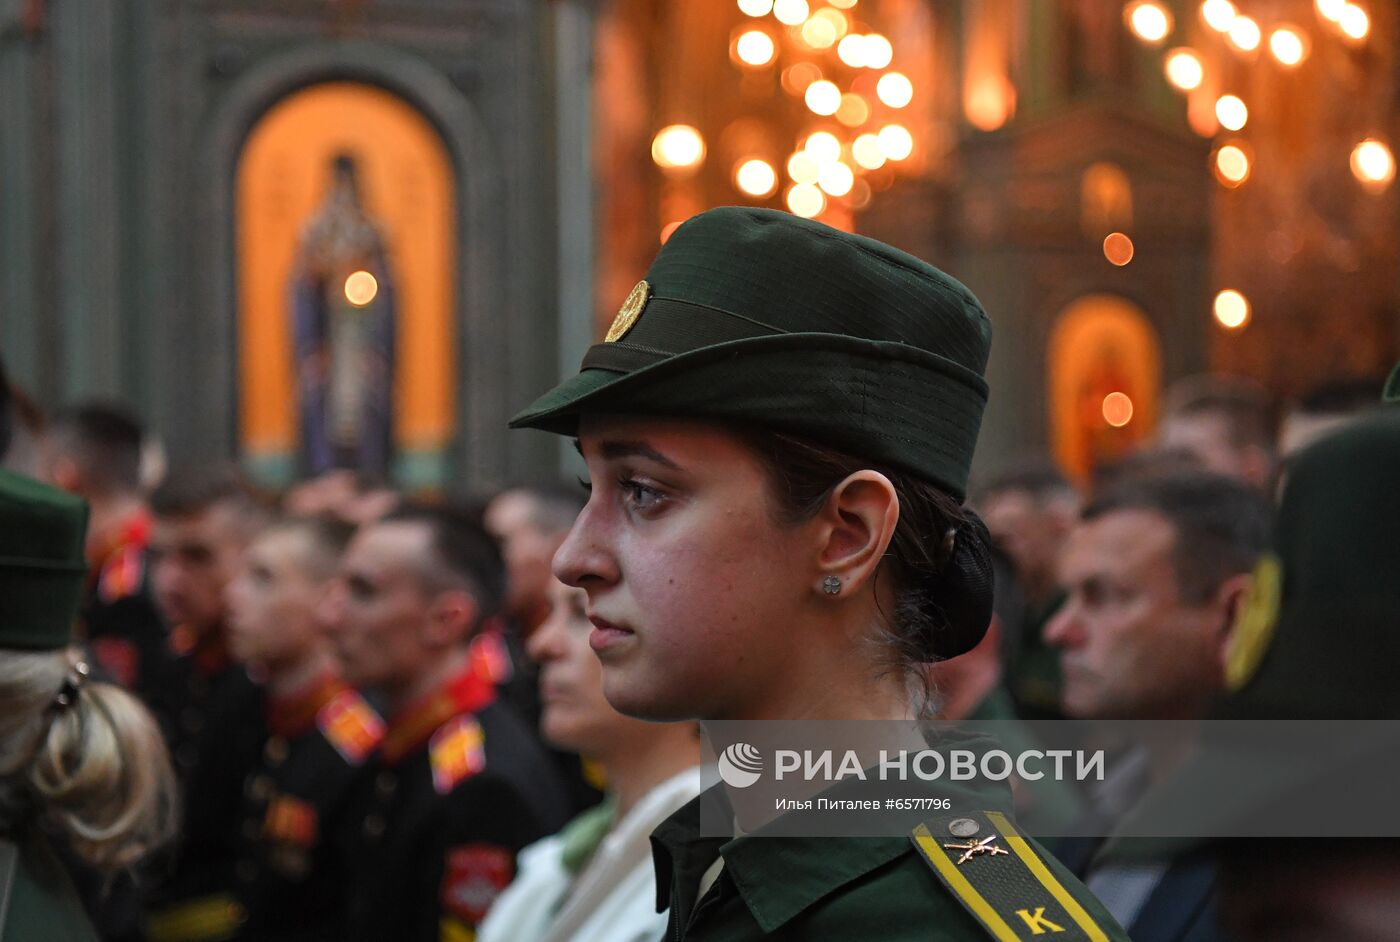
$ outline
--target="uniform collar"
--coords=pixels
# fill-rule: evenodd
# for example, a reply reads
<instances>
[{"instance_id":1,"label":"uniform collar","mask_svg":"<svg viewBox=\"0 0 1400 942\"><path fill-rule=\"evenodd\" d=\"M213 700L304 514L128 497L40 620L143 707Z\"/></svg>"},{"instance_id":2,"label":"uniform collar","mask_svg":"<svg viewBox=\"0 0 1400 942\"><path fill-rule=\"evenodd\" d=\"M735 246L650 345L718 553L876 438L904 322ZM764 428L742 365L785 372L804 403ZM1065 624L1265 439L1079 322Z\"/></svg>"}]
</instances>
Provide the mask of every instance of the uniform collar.
<instances>
[{"instance_id":1,"label":"uniform collar","mask_svg":"<svg viewBox=\"0 0 1400 942\"><path fill-rule=\"evenodd\" d=\"M663 822L651 835L657 880L658 912L672 906L683 925L690 918L701 877L718 855L724 857L724 871L737 889L752 917L764 933L772 933L820 900L914 849L908 835L844 837L781 836L782 817L739 838L703 837L700 826L702 809L706 820L732 820L733 812L723 785L713 786ZM906 782L906 789L924 791L931 797L949 797L955 808L1011 808L1012 797L1005 783ZM826 797L869 798L867 782L849 780L837 783L823 793ZM976 735L958 734L958 744L985 749L989 741ZM673 886L679 898L672 899Z\"/></svg>"},{"instance_id":2,"label":"uniform collar","mask_svg":"<svg viewBox=\"0 0 1400 942\"><path fill-rule=\"evenodd\" d=\"M198 672L206 677L213 677L221 673L230 666L232 660L227 644L226 633L222 623L202 631L188 624L180 624L169 633L167 644L170 651L178 658L189 658Z\"/></svg>"},{"instance_id":3,"label":"uniform collar","mask_svg":"<svg viewBox=\"0 0 1400 942\"><path fill-rule=\"evenodd\" d=\"M659 825L652 835L653 857L656 870L658 913L672 906L682 923L688 921L697 901L692 898L705 871L719 855L724 858L724 871L733 883L762 932L770 934L825 897L912 849L905 837L765 837L762 829L739 838L702 837L700 827L701 813L733 817L723 786L716 786L701 794ZM673 884L680 898L672 899Z\"/></svg>"},{"instance_id":4,"label":"uniform collar","mask_svg":"<svg viewBox=\"0 0 1400 942\"><path fill-rule=\"evenodd\" d=\"M93 569L97 569L117 552L126 549L144 551L149 543L151 527L151 517L146 510L137 510L109 529L104 538L89 555L88 561Z\"/></svg>"},{"instance_id":5,"label":"uniform collar","mask_svg":"<svg viewBox=\"0 0 1400 942\"><path fill-rule=\"evenodd\" d=\"M276 696L269 695L266 704L268 728L271 733L289 739L297 738L309 732L315 725L318 713L328 703L348 687L333 671L327 669L297 689L289 693Z\"/></svg>"},{"instance_id":6,"label":"uniform collar","mask_svg":"<svg viewBox=\"0 0 1400 942\"><path fill-rule=\"evenodd\" d=\"M476 713L495 700L495 687L468 663L461 671L435 690L396 712L389 720L388 730L380 746L380 756L387 764L395 764L424 744L448 720L465 713Z\"/></svg>"}]
</instances>

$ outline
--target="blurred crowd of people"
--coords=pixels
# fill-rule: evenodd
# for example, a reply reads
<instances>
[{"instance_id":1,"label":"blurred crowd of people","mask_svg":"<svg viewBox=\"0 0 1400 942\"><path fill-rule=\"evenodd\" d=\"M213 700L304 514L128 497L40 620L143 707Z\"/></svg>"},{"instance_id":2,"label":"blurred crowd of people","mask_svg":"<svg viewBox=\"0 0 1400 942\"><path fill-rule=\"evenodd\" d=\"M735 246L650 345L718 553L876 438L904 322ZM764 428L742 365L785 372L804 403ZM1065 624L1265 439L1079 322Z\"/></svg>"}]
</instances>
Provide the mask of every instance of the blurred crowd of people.
<instances>
[{"instance_id":1,"label":"blurred crowd of people","mask_svg":"<svg viewBox=\"0 0 1400 942\"><path fill-rule=\"evenodd\" d=\"M339 470L272 494L250 486L231 469L165 467L160 448L129 409L107 402L81 402L46 415L16 390L4 405L4 466L86 500L85 578L74 651L62 664L129 693L146 706L170 754L175 787L153 772L147 791L169 793L143 822L142 858L103 859L66 844L59 850L103 939L172 942L223 939L636 940L661 937L649 837L654 826L697 793L700 733L695 723L647 723L617 714L604 699L582 592L554 579L550 563L587 497L577 486L518 486L469 502L419 499ZM998 546L996 608L992 629L974 651L931 668L941 716L950 719L1187 719L1204 717L1228 685L1230 632L1251 589L1251 573L1269 545L1273 499L1301 448L1380 407L1379 381L1334 383L1278 410L1262 390L1242 380L1201 376L1173 388L1151 447L1076 483L1045 462L1029 461L975 487L972 499ZM1104 838L1063 838L1051 846L1136 939L1226 939L1214 906L1215 862L1196 853L1130 861L1103 852ZM1050 828L1088 817L1104 835L1174 768L1178 745L1166 739L1117 752L1091 794L1040 789L1021 811Z\"/></svg>"}]
</instances>

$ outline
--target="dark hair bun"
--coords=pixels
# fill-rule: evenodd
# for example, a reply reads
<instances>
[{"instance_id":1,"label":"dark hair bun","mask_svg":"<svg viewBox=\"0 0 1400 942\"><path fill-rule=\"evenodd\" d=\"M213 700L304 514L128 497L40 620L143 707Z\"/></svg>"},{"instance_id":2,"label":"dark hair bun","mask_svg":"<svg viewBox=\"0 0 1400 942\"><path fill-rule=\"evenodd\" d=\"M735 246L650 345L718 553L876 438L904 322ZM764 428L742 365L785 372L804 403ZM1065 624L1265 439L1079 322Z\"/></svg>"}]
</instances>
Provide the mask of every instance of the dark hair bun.
<instances>
[{"instance_id":1,"label":"dark hair bun","mask_svg":"<svg viewBox=\"0 0 1400 942\"><path fill-rule=\"evenodd\" d=\"M956 530L951 553L931 587L930 602L937 607L936 627L923 638L925 661L945 660L968 652L981 642L987 631L992 617L995 584L990 535L983 521L970 509L963 508L964 521Z\"/></svg>"}]
</instances>

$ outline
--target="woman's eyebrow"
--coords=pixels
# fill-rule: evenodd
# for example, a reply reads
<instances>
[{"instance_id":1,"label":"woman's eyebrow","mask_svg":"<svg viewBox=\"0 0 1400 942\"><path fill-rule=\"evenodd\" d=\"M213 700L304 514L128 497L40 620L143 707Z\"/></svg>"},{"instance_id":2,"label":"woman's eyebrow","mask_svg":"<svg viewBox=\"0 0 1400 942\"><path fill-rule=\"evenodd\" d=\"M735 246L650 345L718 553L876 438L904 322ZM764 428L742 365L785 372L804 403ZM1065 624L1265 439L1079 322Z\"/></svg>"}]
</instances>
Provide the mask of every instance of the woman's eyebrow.
<instances>
[{"instance_id":1,"label":"woman's eyebrow","mask_svg":"<svg viewBox=\"0 0 1400 942\"><path fill-rule=\"evenodd\" d=\"M683 471L681 467L673 461L644 442L634 441L604 441L599 445L599 450L603 458L611 460L633 457L641 457L655 462L669 469L676 471Z\"/></svg>"}]
</instances>

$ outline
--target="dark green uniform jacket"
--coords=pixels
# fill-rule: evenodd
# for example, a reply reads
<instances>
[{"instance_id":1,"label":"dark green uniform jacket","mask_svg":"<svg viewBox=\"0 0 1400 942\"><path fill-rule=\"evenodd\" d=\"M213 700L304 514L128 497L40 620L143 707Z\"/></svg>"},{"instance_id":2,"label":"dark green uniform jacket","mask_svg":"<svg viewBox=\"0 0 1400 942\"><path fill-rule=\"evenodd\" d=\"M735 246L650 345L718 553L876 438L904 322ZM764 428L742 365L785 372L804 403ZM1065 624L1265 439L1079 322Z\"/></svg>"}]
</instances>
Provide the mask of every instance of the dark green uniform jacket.
<instances>
[{"instance_id":1,"label":"dark green uniform jacket","mask_svg":"<svg viewBox=\"0 0 1400 942\"><path fill-rule=\"evenodd\" d=\"M960 811L927 821L907 837L772 837L759 832L733 839L704 837L700 829L701 805L709 800L727 803L720 786L705 792L658 827L652 837L660 909L671 907L667 941L769 939L808 942L864 940L1024 940L1128 940L1127 936L1082 884L1000 813ZM961 854L945 845L968 841L950 830L964 831L970 818L976 825L975 840L992 836L1003 852L959 861ZM703 876L719 855L724 858L723 870L706 895L696 900ZM991 803L1006 806L1008 794Z\"/></svg>"},{"instance_id":2,"label":"dark green uniform jacket","mask_svg":"<svg viewBox=\"0 0 1400 942\"><path fill-rule=\"evenodd\" d=\"M97 938L66 871L41 835L33 831L17 840L18 858L10 893L8 916L0 930L0 942L97 942Z\"/></svg>"}]
</instances>

